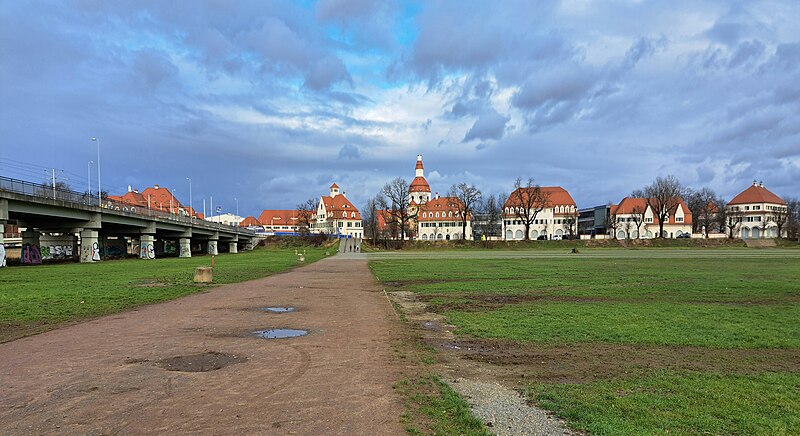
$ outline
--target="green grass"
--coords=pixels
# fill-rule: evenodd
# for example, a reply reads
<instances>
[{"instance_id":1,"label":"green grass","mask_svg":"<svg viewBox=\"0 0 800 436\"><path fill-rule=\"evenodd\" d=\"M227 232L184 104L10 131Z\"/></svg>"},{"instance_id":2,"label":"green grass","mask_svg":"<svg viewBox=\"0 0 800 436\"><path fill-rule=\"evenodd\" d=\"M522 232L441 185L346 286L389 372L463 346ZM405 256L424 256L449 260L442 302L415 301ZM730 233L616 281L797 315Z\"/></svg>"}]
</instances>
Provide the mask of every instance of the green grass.
<instances>
[{"instance_id":1,"label":"green grass","mask_svg":"<svg viewBox=\"0 0 800 436\"><path fill-rule=\"evenodd\" d=\"M199 266L210 266L211 256L189 258L164 258L151 261L134 259L85 264L58 264L22 267L11 267L0 269L0 341L13 339L28 334L47 330L69 322L109 314L137 306L159 302L210 289L209 285L193 284L194 269ZM298 264L294 249L259 248L253 251L217 256L215 260L214 284L232 283L255 279L286 270ZM306 248L306 263L324 258L325 248Z\"/></svg>"},{"instance_id":2,"label":"green grass","mask_svg":"<svg viewBox=\"0 0 800 436\"><path fill-rule=\"evenodd\" d=\"M371 254L370 268L388 290L408 290L418 293L434 311L444 314L461 336L496 339L536 355L537 347L562 350L552 362L556 379L588 381L583 384L556 383L546 377L526 387L529 398L566 419L570 426L598 434L800 434L800 330L800 257L795 249L672 250L662 248L650 250L582 250L578 256L555 252L442 251L433 255L404 252ZM715 363L712 351L725 352L739 349L769 359L785 359L771 369L755 364L733 374L722 373L723 363ZM634 356L612 357L622 371L600 371L585 377L580 371L592 370L593 364L570 359L591 359L591 354L572 352L579 347L583 350L629 347L642 351ZM661 366L658 353L668 353L674 358ZM702 365L681 364L680 359L702 359ZM538 359L530 365L550 364ZM528 376L545 373L534 369Z\"/></svg>"},{"instance_id":3,"label":"green grass","mask_svg":"<svg viewBox=\"0 0 800 436\"><path fill-rule=\"evenodd\" d=\"M646 377L613 379L584 384L541 384L531 387L527 393L543 406L558 413L569 420L575 428L601 435L624 434L728 434L793 435L800 433L800 375L767 373L755 375L738 376L691 372L657 371Z\"/></svg>"},{"instance_id":4,"label":"green grass","mask_svg":"<svg viewBox=\"0 0 800 436\"><path fill-rule=\"evenodd\" d=\"M488 312L446 312L448 320L459 327L459 332L482 338L504 338L513 340L563 344L604 342L609 343L656 345L677 345L722 348L800 348L800 305L769 305L740 307L735 305L650 303L594 303L548 302L535 304L510 305Z\"/></svg>"},{"instance_id":5,"label":"green grass","mask_svg":"<svg viewBox=\"0 0 800 436\"><path fill-rule=\"evenodd\" d=\"M614 249L627 248L632 249L655 248L689 249L706 248L746 248L745 243L739 239L674 239L624 240L609 239L611 240L553 240L541 241L537 240L529 241L479 241L463 240L441 241L406 241L402 246L402 251L446 251L455 250L459 251L484 250L518 250L527 251L531 250L544 251L570 249L574 247L580 249ZM380 244L365 247L364 252L380 252L387 249ZM399 241L391 241L391 246L399 246Z\"/></svg>"}]
</instances>

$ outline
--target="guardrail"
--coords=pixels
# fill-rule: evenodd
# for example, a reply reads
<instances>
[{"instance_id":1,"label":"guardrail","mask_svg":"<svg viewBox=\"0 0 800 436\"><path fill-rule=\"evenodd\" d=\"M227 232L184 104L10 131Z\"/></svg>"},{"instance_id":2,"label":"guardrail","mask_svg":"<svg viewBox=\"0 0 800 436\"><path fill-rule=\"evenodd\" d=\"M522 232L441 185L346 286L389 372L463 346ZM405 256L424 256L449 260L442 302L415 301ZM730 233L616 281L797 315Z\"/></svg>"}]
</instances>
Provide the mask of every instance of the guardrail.
<instances>
[{"instance_id":1,"label":"guardrail","mask_svg":"<svg viewBox=\"0 0 800 436\"><path fill-rule=\"evenodd\" d=\"M52 200L72 204L68 206L85 208L89 207L95 209L99 212L111 212L122 215L141 216L152 217L198 227L203 227L209 229L222 230L251 235L255 235L253 231L236 226L232 226L199 219L185 215L169 213L158 210L115 201L104 197L101 203L97 195L79 192L21 180L0 176L0 190L31 197L42 200Z\"/></svg>"}]
</instances>

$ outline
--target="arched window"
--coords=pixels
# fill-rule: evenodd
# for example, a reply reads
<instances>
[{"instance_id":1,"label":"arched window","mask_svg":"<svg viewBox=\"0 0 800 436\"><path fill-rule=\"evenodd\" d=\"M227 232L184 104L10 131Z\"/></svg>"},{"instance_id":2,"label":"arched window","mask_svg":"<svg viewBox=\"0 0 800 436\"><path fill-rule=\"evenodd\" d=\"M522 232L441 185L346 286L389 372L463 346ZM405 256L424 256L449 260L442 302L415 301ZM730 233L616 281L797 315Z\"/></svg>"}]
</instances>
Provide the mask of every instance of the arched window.
<instances>
[{"instance_id":1,"label":"arched window","mask_svg":"<svg viewBox=\"0 0 800 436\"><path fill-rule=\"evenodd\" d=\"M356 213L354 212L351 213L351 218L355 218L356 217Z\"/></svg>"},{"instance_id":2,"label":"arched window","mask_svg":"<svg viewBox=\"0 0 800 436\"><path fill-rule=\"evenodd\" d=\"M346 212L343 212L342 217L344 218L348 217L347 216Z\"/></svg>"},{"instance_id":3,"label":"arched window","mask_svg":"<svg viewBox=\"0 0 800 436\"><path fill-rule=\"evenodd\" d=\"M439 212L436 212L436 218L439 218Z\"/></svg>"},{"instance_id":4,"label":"arched window","mask_svg":"<svg viewBox=\"0 0 800 436\"><path fill-rule=\"evenodd\" d=\"M450 217L454 216L453 215L452 211L450 211L448 215Z\"/></svg>"}]
</instances>

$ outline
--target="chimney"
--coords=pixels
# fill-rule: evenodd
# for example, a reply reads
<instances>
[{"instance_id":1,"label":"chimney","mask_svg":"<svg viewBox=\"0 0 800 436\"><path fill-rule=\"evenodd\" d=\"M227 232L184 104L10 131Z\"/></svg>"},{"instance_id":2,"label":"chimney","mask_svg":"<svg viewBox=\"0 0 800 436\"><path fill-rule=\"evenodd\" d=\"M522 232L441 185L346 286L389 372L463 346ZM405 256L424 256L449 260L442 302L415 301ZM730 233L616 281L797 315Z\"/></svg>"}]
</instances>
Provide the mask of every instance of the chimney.
<instances>
[{"instance_id":1,"label":"chimney","mask_svg":"<svg viewBox=\"0 0 800 436\"><path fill-rule=\"evenodd\" d=\"M138 194L139 193L138 189L134 189L134 193Z\"/></svg>"},{"instance_id":2,"label":"chimney","mask_svg":"<svg viewBox=\"0 0 800 436\"><path fill-rule=\"evenodd\" d=\"M439 198L439 194L437 191L435 194L435 199L438 200Z\"/></svg>"},{"instance_id":3,"label":"chimney","mask_svg":"<svg viewBox=\"0 0 800 436\"><path fill-rule=\"evenodd\" d=\"M158 190L159 189L159 185L158 184L154 184L154 189Z\"/></svg>"},{"instance_id":4,"label":"chimney","mask_svg":"<svg viewBox=\"0 0 800 436\"><path fill-rule=\"evenodd\" d=\"M757 186L758 185L757 180L754 179L753 182L753 186Z\"/></svg>"},{"instance_id":5,"label":"chimney","mask_svg":"<svg viewBox=\"0 0 800 436\"><path fill-rule=\"evenodd\" d=\"M345 197L346 197L346 191L342 191L342 196Z\"/></svg>"},{"instance_id":6,"label":"chimney","mask_svg":"<svg viewBox=\"0 0 800 436\"><path fill-rule=\"evenodd\" d=\"M127 192L130 192L128 193L132 192L132 188L131 185L128 185L127 190Z\"/></svg>"},{"instance_id":7,"label":"chimney","mask_svg":"<svg viewBox=\"0 0 800 436\"><path fill-rule=\"evenodd\" d=\"M763 188L764 187L763 182L764 181L759 181L759 187Z\"/></svg>"}]
</instances>

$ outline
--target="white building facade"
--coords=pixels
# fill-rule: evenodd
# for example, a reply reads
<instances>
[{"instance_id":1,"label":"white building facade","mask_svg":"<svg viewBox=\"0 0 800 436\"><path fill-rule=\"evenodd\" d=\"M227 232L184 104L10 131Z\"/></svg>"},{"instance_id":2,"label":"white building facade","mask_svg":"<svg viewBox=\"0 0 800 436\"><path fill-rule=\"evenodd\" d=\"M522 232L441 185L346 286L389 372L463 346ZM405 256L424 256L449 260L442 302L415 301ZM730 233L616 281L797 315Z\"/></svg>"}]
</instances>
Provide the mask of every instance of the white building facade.
<instances>
[{"instance_id":1,"label":"white building facade","mask_svg":"<svg viewBox=\"0 0 800 436\"><path fill-rule=\"evenodd\" d=\"M312 218L313 223L311 231L314 233L324 233L341 237L348 237L363 238L363 225L360 213L356 207L347 199L345 193L341 192L337 184L333 183L330 188L330 195L320 197L316 212Z\"/></svg>"},{"instance_id":2,"label":"white building facade","mask_svg":"<svg viewBox=\"0 0 800 436\"><path fill-rule=\"evenodd\" d=\"M428 200L419 206L419 210L417 214L417 238L421 240L457 240L462 239L473 240L473 235L471 221L471 216L467 215L465 219L459 209L463 210L463 206L459 208L460 199L453 197L441 197L437 195L432 199ZM466 222L466 232L463 227Z\"/></svg>"},{"instance_id":3,"label":"white building facade","mask_svg":"<svg viewBox=\"0 0 800 436\"><path fill-rule=\"evenodd\" d=\"M576 204L568 192L560 186L540 188L548 199L542 210L538 212L529 230L529 239L533 240L540 239L560 239L567 235L577 235L577 220L578 214ZM516 191L509 196L505 203L503 211L503 232L504 240L525 240L525 225L516 212L520 206L517 202L518 195ZM522 195L527 195L528 188L518 188L523 191Z\"/></svg>"},{"instance_id":4,"label":"white building facade","mask_svg":"<svg viewBox=\"0 0 800 436\"><path fill-rule=\"evenodd\" d=\"M648 239L657 237L659 230L659 222L658 218L648 203L646 198L640 198L626 197L617 205L611 207L611 217L616 221L612 229L608 229L616 239ZM679 198L679 203L675 210L669 216L663 227L663 238L676 238L691 237L692 231L692 215L687 205L683 200Z\"/></svg>"},{"instance_id":5,"label":"white building facade","mask_svg":"<svg viewBox=\"0 0 800 436\"><path fill-rule=\"evenodd\" d=\"M745 239L772 238L786 236L785 228L781 222L782 229L778 235L779 222L786 220L788 210L786 202L775 194L764 188L763 183L754 181L752 185L732 199L726 207L727 222L736 224L734 228L733 236Z\"/></svg>"}]
</instances>

